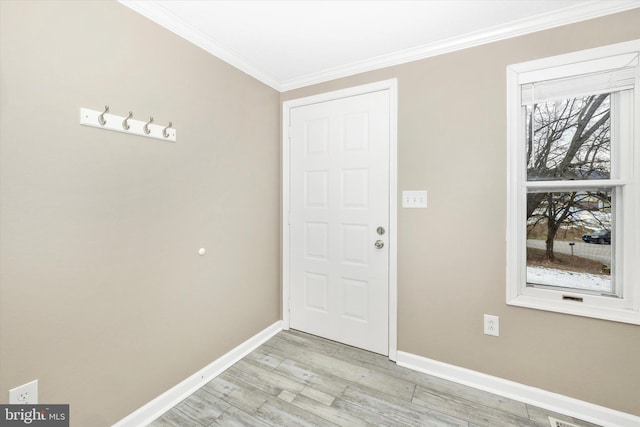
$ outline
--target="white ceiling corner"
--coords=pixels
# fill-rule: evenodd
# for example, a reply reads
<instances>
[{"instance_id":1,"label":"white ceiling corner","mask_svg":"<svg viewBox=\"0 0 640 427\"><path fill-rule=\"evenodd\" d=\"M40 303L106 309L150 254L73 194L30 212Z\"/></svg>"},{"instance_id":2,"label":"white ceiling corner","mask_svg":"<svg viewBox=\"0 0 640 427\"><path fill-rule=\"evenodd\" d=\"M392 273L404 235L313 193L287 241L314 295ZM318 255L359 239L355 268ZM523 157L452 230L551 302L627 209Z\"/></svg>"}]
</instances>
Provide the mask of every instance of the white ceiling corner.
<instances>
[{"instance_id":1,"label":"white ceiling corner","mask_svg":"<svg viewBox=\"0 0 640 427\"><path fill-rule=\"evenodd\" d=\"M272 0L218 0L214 1L192 0L119 0L121 3L260 81L281 92L363 72L417 60L449 52L640 7L640 0L443 0L383 1L349 0L337 1L302 0L298 1Z\"/></svg>"}]
</instances>

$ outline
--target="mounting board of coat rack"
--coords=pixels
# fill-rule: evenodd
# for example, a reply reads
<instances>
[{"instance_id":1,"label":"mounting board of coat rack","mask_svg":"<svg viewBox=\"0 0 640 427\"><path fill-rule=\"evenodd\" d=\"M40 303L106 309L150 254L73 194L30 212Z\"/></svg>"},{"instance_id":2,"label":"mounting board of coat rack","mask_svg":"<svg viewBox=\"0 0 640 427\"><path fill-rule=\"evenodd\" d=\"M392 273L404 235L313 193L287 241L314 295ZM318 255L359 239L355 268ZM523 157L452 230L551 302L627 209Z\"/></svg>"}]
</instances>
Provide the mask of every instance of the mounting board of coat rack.
<instances>
[{"instance_id":1,"label":"mounting board of coat rack","mask_svg":"<svg viewBox=\"0 0 640 427\"><path fill-rule=\"evenodd\" d=\"M93 127L130 134L172 142L176 142L176 129L172 127L171 122L164 126L153 123L153 116L146 121L133 119L133 113L130 111L128 117L120 116L108 113L109 109L107 105L104 111L100 111L84 108L80 108L80 124Z\"/></svg>"}]
</instances>

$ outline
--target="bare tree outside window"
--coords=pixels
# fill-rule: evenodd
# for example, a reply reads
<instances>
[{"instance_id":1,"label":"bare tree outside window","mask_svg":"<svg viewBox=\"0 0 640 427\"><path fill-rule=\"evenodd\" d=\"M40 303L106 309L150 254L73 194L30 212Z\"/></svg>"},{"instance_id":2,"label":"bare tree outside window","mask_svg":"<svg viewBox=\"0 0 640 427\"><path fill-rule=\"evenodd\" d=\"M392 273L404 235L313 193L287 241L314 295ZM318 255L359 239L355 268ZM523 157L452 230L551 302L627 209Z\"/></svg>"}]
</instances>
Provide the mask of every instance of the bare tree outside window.
<instances>
[{"instance_id":1,"label":"bare tree outside window","mask_svg":"<svg viewBox=\"0 0 640 427\"><path fill-rule=\"evenodd\" d=\"M611 244L613 191L609 188L598 187L598 180L611 179L611 111L609 93L544 102L526 106L527 119L526 158L528 181L567 181L567 186L560 191L529 191L527 195L527 282L540 285L570 287L607 292L612 292L611 275ZM572 181L593 181L593 188L576 187L572 189Z\"/></svg>"},{"instance_id":2,"label":"bare tree outside window","mask_svg":"<svg viewBox=\"0 0 640 427\"><path fill-rule=\"evenodd\" d=\"M511 65L507 66L507 231L506 242L507 304L518 306L640 325L640 250L638 246L640 217L640 152L637 148L640 123L637 106L640 83L640 40L625 42Z\"/></svg>"}]
</instances>

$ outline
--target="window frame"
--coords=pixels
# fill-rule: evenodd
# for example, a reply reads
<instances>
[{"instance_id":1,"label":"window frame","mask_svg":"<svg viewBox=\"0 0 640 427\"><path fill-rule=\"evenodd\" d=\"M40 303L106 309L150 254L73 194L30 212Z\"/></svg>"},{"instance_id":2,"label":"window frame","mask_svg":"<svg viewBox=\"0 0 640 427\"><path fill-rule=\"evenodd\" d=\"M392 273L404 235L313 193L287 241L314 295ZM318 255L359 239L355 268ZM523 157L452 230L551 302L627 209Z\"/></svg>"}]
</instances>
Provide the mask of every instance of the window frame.
<instances>
[{"instance_id":1,"label":"window frame","mask_svg":"<svg viewBox=\"0 0 640 427\"><path fill-rule=\"evenodd\" d=\"M635 65L635 76L632 88L612 96L611 105L612 111L630 108L630 114L612 114L612 118L623 132L627 142L621 144L618 155L618 175L606 180L567 182L556 181L536 182L527 181L525 142L526 119L521 100L523 86L534 81L547 81L564 78L580 77L598 71L616 70L620 65L620 55L640 55L640 39L621 43L507 66L507 159L506 302L510 305L640 325L640 231L638 227L640 221L640 65ZM618 230L615 248L616 293L619 297L604 296L572 289L554 289L526 286L526 197L528 189L544 189L552 192L581 187L594 186L612 188L620 205L615 218ZM582 299L577 301L565 297Z\"/></svg>"}]
</instances>

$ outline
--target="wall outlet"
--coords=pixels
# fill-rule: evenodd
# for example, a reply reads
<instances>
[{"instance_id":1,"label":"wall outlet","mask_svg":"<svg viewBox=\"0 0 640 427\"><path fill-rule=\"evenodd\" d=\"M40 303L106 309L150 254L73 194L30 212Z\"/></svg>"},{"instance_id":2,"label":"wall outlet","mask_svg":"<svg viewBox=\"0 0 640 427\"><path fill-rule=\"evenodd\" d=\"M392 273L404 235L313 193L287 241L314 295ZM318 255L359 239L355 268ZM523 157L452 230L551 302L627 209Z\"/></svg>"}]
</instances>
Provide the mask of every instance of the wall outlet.
<instances>
[{"instance_id":1,"label":"wall outlet","mask_svg":"<svg viewBox=\"0 0 640 427\"><path fill-rule=\"evenodd\" d=\"M38 403L38 380L33 381L9 390L9 404L28 404L32 405Z\"/></svg>"},{"instance_id":2,"label":"wall outlet","mask_svg":"<svg viewBox=\"0 0 640 427\"><path fill-rule=\"evenodd\" d=\"M484 334L494 336L499 336L499 317L497 316L485 314L484 317Z\"/></svg>"}]
</instances>

